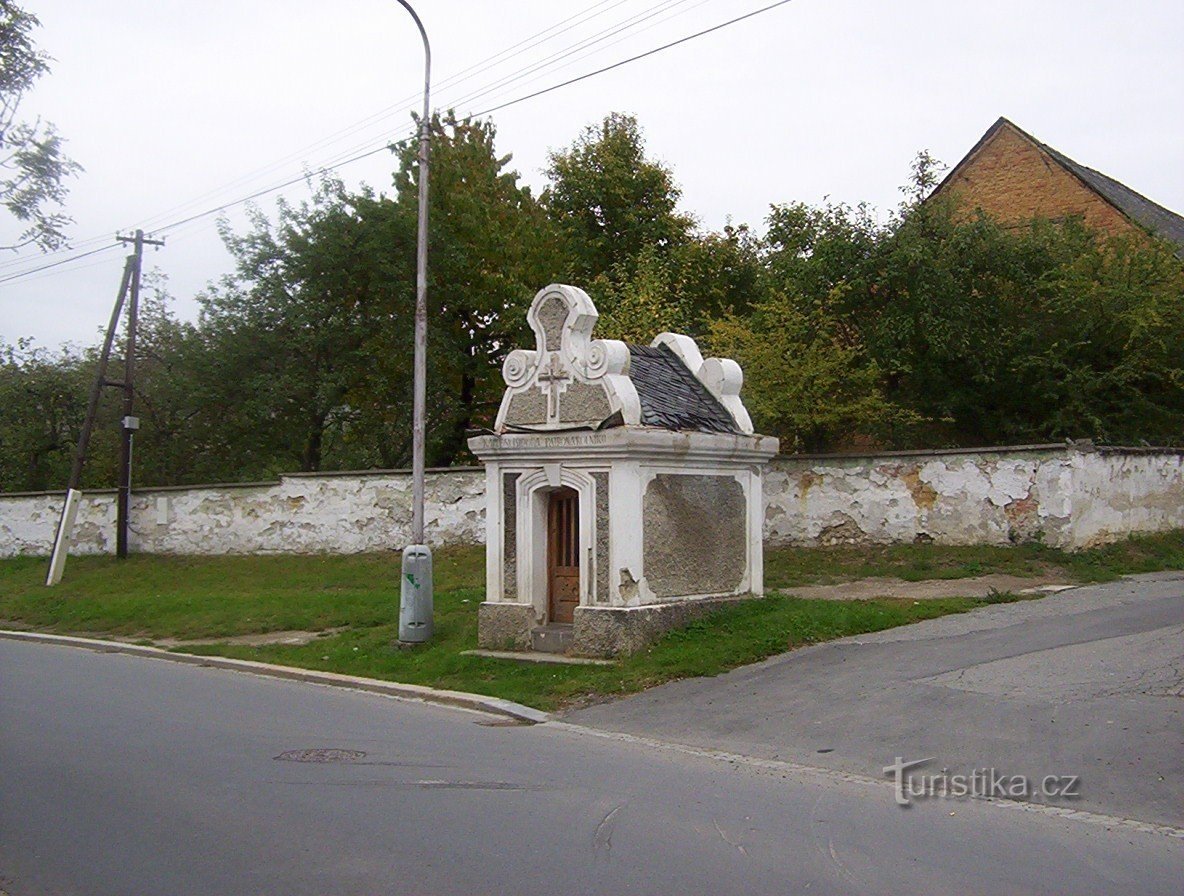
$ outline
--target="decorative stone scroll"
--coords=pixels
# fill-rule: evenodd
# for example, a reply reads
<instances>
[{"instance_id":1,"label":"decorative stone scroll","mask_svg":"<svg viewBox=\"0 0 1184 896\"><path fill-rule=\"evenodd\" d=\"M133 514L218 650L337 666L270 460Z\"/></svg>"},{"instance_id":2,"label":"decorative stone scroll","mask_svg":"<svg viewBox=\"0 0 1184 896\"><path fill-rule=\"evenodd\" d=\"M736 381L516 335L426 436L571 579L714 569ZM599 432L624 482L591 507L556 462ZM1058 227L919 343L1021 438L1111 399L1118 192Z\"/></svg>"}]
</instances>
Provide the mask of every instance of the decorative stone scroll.
<instances>
[{"instance_id":1,"label":"decorative stone scroll","mask_svg":"<svg viewBox=\"0 0 1184 896\"><path fill-rule=\"evenodd\" d=\"M641 403L636 386L629 376L630 349L623 341L591 339L599 314L585 291L569 285L553 284L536 293L527 317L536 338L536 349L511 351L503 365L503 377L507 386L495 425L497 433L598 428L619 413L619 425L641 426ZM650 346L667 346L731 416L741 434L753 434L753 424L739 396L743 381L741 368L733 359L703 358L693 338L673 333L661 333Z\"/></svg>"},{"instance_id":2,"label":"decorative stone scroll","mask_svg":"<svg viewBox=\"0 0 1184 896\"><path fill-rule=\"evenodd\" d=\"M536 349L511 351L503 365L503 377L507 385L496 423L497 432L520 430L548 430L596 427L619 411L624 424L640 422L640 405L635 387L628 377L629 351L625 343L615 340L594 340L590 337L599 315L587 294L577 287L554 284L538 292L526 317L536 335Z\"/></svg>"},{"instance_id":3,"label":"decorative stone scroll","mask_svg":"<svg viewBox=\"0 0 1184 896\"><path fill-rule=\"evenodd\" d=\"M664 331L653 340L652 346L666 345L678 356L683 363L732 416L742 434L754 434L754 429L751 419L739 396L743 383L743 371L736 361L726 358L703 358L694 340L687 336Z\"/></svg>"}]
</instances>

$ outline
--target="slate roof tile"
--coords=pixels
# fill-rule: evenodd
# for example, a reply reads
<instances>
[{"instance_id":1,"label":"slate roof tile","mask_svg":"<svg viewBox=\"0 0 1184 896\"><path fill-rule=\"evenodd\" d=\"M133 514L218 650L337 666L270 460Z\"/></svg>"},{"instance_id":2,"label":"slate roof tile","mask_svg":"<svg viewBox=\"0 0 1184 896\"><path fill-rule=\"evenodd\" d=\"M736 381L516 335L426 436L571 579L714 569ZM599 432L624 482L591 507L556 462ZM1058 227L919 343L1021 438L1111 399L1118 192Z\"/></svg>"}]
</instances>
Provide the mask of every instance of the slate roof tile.
<instances>
[{"instance_id":1,"label":"slate roof tile","mask_svg":"<svg viewBox=\"0 0 1184 896\"><path fill-rule=\"evenodd\" d=\"M726 433L739 433L738 429L731 415L682 362L670 348L664 345L656 347L629 345L630 359L629 375L640 398L642 424L672 430L687 430Z\"/></svg>"}]
</instances>

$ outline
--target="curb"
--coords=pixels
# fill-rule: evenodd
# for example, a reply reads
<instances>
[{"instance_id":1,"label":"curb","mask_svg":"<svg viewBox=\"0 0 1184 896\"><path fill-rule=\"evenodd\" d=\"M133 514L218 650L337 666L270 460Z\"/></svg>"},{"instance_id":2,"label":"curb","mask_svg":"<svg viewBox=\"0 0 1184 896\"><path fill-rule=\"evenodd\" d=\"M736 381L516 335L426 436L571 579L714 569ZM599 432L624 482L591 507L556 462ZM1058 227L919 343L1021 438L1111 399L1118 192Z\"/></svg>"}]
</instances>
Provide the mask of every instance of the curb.
<instances>
[{"instance_id":1,"label":"curb","mask_svg":"<svg viewBox=\"0 0 1184 896\"><path fill-rule=\"evenodd\" d=\"M17 641L75 647L103 653L115 653L247 673L265 677L337 687L490 713L533 724L550 721L550 714L503 699L474 694L327 672L214 656L205 656L167 651L159 648L88 638L19 631L0 630L0 638Z\"/></svg>"}]
</instances>

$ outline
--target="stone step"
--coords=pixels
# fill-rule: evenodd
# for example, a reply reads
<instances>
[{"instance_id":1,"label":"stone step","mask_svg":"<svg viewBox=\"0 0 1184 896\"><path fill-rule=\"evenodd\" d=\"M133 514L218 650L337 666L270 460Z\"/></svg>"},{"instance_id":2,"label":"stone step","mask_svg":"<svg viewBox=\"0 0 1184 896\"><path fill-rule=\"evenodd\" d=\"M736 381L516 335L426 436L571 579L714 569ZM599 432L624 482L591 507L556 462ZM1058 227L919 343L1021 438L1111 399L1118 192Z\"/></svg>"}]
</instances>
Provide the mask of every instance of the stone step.
<instances>
[{"instance_id":1,"label":"stone step","mask_svg":"<svg viewBox=\"0 0 1184 896\"><path fill-rule=\"evenodd\" d=\"M570 624L552 623L547 625L534 628L531 633L532 650L546 653L561 654L567 651L572 645L574 638L573 626Z\"/></svg>"}]
</instances>

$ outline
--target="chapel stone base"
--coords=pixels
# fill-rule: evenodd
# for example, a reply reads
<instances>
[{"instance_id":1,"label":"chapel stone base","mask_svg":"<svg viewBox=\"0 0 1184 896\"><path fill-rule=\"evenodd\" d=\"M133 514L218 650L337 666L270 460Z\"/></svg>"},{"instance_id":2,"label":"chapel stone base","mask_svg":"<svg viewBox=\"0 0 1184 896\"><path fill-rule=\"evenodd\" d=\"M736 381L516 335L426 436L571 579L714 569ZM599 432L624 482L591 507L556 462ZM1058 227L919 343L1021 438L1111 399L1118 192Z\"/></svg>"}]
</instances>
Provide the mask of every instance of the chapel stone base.
<instances>
[{"instance_id":1,"label":"chapel stone base","mask_svg":"<svg viewBox=\"0 0 1184 896\"><path fill-rule=\"evenodd\" d=\"M730 595L632 607L579 607L575 609L572 629L573 641L568 653L574 656L604 658L627 656L639 652L670 630L683 627L704 615L753 597L749 595ZM483 649L512 650L530 650L531 633L538 625L534 608L527 604L484 603L479 606L478 644Z\"/></svg>"},{"instance_id":2,"label":"chapel stone base","mask_svg":"<svg viewBox=\"0 0 1184 896\"><path fill-rule=\"evenodd\" d=\"M481 649L530 651L532 642L531 633L538 623L534 607L528 604L483 602L478 609L478 645Z\"/></svg>"}]
</instances>

